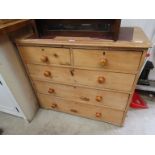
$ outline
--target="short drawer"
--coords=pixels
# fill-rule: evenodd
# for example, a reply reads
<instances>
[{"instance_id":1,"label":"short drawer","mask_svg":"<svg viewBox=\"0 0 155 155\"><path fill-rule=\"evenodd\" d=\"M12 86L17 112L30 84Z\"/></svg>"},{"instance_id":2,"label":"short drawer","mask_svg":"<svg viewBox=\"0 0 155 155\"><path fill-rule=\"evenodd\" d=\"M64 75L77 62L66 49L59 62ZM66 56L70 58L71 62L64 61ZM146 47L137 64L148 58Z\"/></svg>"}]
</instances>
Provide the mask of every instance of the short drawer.
<instances>
[{"instance_id":1,"label":"short drawer","mask_svg":"<svg viewBox=\"0 0 155 155\"><path fill-rule=\"evenodd\" d=\"M116 70L124 72L132 73L137 72L140 61L142 53L143 52L133 51L115 51L97 50L77 49L73 49L74 61L74 65L77 67L81 67L96 68L112 70Z\"/></svg>"},{"instance_id":2,"label":"short drawer","mask_svg":"<svg viewBox=\"0 0 155 155\"><path fill-rule=\"evenodd\" d=\"M61 48L42 47L29 47L25 46L20 48L20 51L23 57L25 63L43 64L47 64L64 65L70 65L71 62L70 53L69 49Z\"/></svg>"},{"instance_id":3,"label":"short drawer","mask_svg":"<svg viewBox=\"0 0 155 155\"><path fill-rule=\"evenodd\" d=\"M40 104L42 108L51 109L68 113L75 115L82 116L93 119L97 120L104 121L118 125L121 125L123 117L123 114L124 112L118 110L114 110L112 109L95 106L90 105L76 102L69 101L54 97L47 95L38 94L39 100L40 100Z\"/></svg>"},{"instance_id":4,"label":"short drawer","mask_svg":"<svg viewBox=\"0 0 155 155\"><path fill-rule=\"evenodd\" d=\"M53 81L63 83L76 84L83 85L100 88L102 89L104 88L116 90L127 91L131 91L135 77L135 75L122 73L118 73L101 71L84 70L80 69L75 69L58 67L54 67L35 65L29 64L27 65L30 73L31 78L34 80L38 80Z\"/></svg>"},{"instance_id":5,"label":"short drawer","mask_svg":"<svg viewBox=\"0 0 155 155\"><path fill-rule=\"evenodd\" d=\"M106 106L112 108L121 110L125 110L127 103L129 95L130 94L116 92L106 91L99 90L86 88L84 87L74 86L59 84L50 83L48 82L34 81L35 86L38 92L40 93L47 94L55 96L64 98L69 100L86 103L93 105L102 106Z\"/></svg>"}]
</instances>

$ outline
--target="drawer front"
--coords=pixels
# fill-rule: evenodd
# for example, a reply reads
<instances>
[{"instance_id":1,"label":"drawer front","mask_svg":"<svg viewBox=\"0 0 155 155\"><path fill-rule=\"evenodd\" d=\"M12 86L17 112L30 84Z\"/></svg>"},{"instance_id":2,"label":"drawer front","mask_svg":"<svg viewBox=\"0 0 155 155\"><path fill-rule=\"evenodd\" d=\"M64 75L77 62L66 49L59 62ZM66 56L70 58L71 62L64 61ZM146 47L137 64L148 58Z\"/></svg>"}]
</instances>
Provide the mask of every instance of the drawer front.
<instances>
[{"instance_id":1,"label":"drawer front","mask_svg":"<svg viewBox=\"0 0 155 155\"><path fill-rule=\"evenodd\" d=\"M127 91L131 91L132 86L135 78L135 75L130 74L118 73L109 72L99 71L94 71L75 69L73 70L69 68L52 67L27 64L30 74L30 75L34 80L36 79L40 80L53 81L58 82L84 85L101 88L101 89L105 88L117 90Z\"/></svg>"},{"instance_id":2,"label":"drawer front","mask_svg":"<svg viewBox=\"0 0 155 155\"><path fill-rule=\"evenodd\" d=\"M79 67L83 67L100 68L112 70L117 70L132 73L137 71L140 61L142 53L143 52L129 51L113 51L95 50L77 49L72 50L74 51L74 62L75 66Z\"/></svg>"},{"instance_id":3,"label":"drawer front","mask_svg":"<svg viewBox=\"0 0 155 155\"><path fill-rule=\"evenodd\" d=\"M76 83L84 85L86 85L101 88L101 89L104 88L116 90L127 91L131 91L132 87L135 77L136 76L131 74L117 73L112 72L98 71L94 71L84 70L76 69L74 72Z\"/></svg>"},{"instance_id":4,"label":"drawer front","mask_svg":"<svg viewBox=\"0 0 155 155\"><path fill-rule=\"evenodd\" d=\"M74 78L72 76L72 70L69 68L64 68L49 66L51 67L47 66L35 65L31 64L27 64L27 65L31 78L34 80L38 79L39 80L53 81L65 83L74 83Z\"/></svg>"},{"instance_id":5,"label":"drawer front","mask_svg":"<svg viewBox=\"0 0 155 155\"><path fill-rule=\"evenodd\" d=\"M81 116L102 121L104 121L119 125L121 124L123 117L123 112L118 110L114 110L107 108L99 107L86 104L76 102L68 101L58 98L47 95L43 95L39 94L38 95L40 102L41 107L48 109L52 109L68 113Z\"/></svg>"},{"instance_id":6,"label":"drawer front","mask_svg":"<svg viewBox=\"0 0 155 155\"><path fill-rule=\"evenodd\" d=\"M38 92L40 93L47 94L64 98L69 100L86 103L99 106L105 106L121 110L125 110L129 95L128 94L115 92L106 91L91 89L86 88L82 87L70 86L66 85L56 84L46 82L34 81L35 86Z\"/></svg>"},{"instance_id":7,"label":"drawer front","mask_svg":"<svg viewBox=\"0 0 155 155\"><path fill-rule=\"evenodd\" d=\"M26 63L43 64L48 64L65 65L70 65L71 63L70 53L69 49L62 48L58 48L42 47L23 47L21 48L20 49L20 50L23 56L23 58L25 62Z\"/></svg>"}]
</instances>

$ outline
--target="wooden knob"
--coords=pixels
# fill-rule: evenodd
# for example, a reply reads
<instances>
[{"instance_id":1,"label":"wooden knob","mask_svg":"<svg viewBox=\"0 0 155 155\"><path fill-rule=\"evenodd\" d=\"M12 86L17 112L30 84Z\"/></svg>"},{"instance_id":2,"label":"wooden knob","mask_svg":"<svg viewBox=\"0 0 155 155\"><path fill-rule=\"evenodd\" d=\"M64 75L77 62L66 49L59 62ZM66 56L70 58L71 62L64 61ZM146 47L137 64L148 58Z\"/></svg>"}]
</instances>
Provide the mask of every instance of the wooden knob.
<instances>
[{"instance_id":1,"label":"wooden knob","mask_svg":"<svg viewBox=\"0 0 155 155\"><path fill-rule=\"evenodd\" d=\"M100 76L99 78L98 76L98 83L102 83L101 84L105 82L105 78Z\"/></svg>"},{"instance_id":2,"label":"wooden knob","mask_svg":"<svg viewBox=\"0 0 155 155\"><path fill-rule=\"evenodd\" d=\"M101 97L103 96L96 96L96 100L97 102L101 102L103 98Z\"/></svg>"},{"instance_id":3,"label":"wooden knob","mask_svg":"<svg viewBox=\"0 0 155 155\"><path fill-rule=\"evenodd\" d=\"M48 93L54 93L56 91L54 89L50 88L48 89Z\"/></svg>"},{"instance_id":4,"label":"wooden knob","mask_svg":"<svg viewBox=\"0 0 155 155\"><path fill-rule=\"evenodd\" d=\"M96 117L100 118L102 115L101 113L97 112L96 113Z\"/></svg>"},{"instance_id":5,"label":"wooden knob","mask_svg":"<svg viewBox=\"0 0 155 155\"><path fill-rule=\"evenodd\" d=\"M69 111L76 113L78 112L76 111L78 110L72 109Z\"/></svg>"},{"instance_id":6,"label":"wooden knob","mask_svg":"<svg viewBox=\"0 0 155 155\"><path fill-rule=\"evenodd\" d=\"M51 76L51 72L49 71L45 71L44 74L45 77L50 77Z\"/></svg>"},{"instance_id":7,"label":"wooden knob","mask_svg":"<svg viewBox=\"0 0 155 155\"><path fill-rule=\"evenodd\" d=\"M100 63L103 67L104 66L106 65L108 60L106 59L108 58L101 58Z\"/></svg>"},{"instance_id":8,"label":"wooden knob","mask_svg":"<svg viewBox=\"0 0 155 155\"><path fill-rule=\"evenodd\" d=\"M39 59L43 62L47 62L48 61L48 57L47 56L43 56Z\"/></svg>"},{"instance_id":9,"label":"wooden knob","mask_svg":"<svg viewBox=\"0 0 155 155\"><path fill-rule=\"evenodd\" d=\"M54 103L50 106L53 108L57 108L57 104Z\"/></svg>"}]
</instances>

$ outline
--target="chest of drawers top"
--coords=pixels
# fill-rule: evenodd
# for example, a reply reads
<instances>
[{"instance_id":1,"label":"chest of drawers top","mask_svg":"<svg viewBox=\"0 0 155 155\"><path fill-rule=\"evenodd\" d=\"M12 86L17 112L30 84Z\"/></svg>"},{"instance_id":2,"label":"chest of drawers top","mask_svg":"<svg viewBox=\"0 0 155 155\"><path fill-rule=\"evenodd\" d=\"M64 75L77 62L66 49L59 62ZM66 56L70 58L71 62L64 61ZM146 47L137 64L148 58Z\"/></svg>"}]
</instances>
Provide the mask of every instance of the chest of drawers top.
<instances>
[{"instance_id":1,"label":"chest of drawers top","mask_svg":"<svg viewBox=\"0 0 155 155\"><path fill-rule=\"evenodd\" d=\"M60 36L52 38L54 37L52 36L45 36L41 38L36 37L34 36L25 38L21 38L17 40L16 39L16 44L21 45L45 46L49 46L68 47L82 47L101 48L108 49L112 48L139 49L146 49L151 47L151 44L149 40L141 28L137 27L132 28L128 27L122 27L121 29L120 27L119 39L116 41L103 39L101 38L80 37L66 37Z\"/></svg>"}]
</instances>

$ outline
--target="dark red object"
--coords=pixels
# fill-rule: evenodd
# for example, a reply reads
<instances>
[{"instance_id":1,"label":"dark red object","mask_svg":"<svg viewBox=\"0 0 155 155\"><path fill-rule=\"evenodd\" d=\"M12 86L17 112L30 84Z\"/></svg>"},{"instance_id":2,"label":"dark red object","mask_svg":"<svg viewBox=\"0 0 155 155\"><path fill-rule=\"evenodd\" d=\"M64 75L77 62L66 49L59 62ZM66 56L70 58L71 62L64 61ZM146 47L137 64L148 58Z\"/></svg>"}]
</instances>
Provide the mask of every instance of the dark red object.
<instances>
[{"instance_id":1,"label":"dark red object","mask_svg":"<svg viewBox=\"0 0 155 155\"><path fill-rule=\"evenodd\" d=\"M138 109L144 109L148 108L147 104L140 96L137 92L134 92L130 106L131 108Z\"/></svg>"},{"instance_id":2,"label":"dark red object","mask_svg":"<svg viewBox=\"0 0 155 155\"><path fill-rule=\"evenodd\" d=\"M149 57L150 55L150 53L146 53L146 57Z\"/></svg>"}]
</instances>

